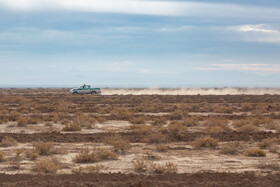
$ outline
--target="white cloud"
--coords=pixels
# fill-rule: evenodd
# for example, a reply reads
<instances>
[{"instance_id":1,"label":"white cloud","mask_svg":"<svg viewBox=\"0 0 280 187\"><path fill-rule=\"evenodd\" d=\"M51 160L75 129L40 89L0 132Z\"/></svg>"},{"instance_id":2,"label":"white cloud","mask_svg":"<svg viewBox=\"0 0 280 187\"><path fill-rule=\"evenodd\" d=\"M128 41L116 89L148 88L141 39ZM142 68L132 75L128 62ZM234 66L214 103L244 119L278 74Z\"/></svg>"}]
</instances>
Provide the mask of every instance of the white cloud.
<instances>
[{"instance_id":1,"label":"white cloud","mask_svg":"<svg viewBox=\"0 0 280 187\"><path fill-rule=\"evenodd\" d=\"M245 25L229 27L229 30L231 30L239 33L240 38L243 40L255 42L259 42L276 43L280 43L280 31L276 29L271 28L271 26L264 24L259 24L257 25Z\"/></svg>"},{"instance_id":2,"label":"white cloud","mask_svg":"<svg viewBox=\"0 0 280 187\"><path fill-rule=\"evenodd\" d=\"M254 18L259 17L276 19L280 16L280 12L279 8L270 8L251 6L244 6L232 4L205 3L199 2L163 1L133 0L0 0L0 6L3 9L7 9L17 11L65 11L94 12L111 13L141 14L148 15L184 16L207 17L250 17Z\"/></svg>"},{"instance_id":3,"label":"white cloud","mask_svg":"<svg viewBox=\"0 0 280 187\"><path fill-rule=\"evenodd\" d=\"M249 72L254 72L260 74L267 74L276 73L280 73L280 65L276 64L211 64L209 68L212 70L231 70Z\"/></svg>"}]
</instances>

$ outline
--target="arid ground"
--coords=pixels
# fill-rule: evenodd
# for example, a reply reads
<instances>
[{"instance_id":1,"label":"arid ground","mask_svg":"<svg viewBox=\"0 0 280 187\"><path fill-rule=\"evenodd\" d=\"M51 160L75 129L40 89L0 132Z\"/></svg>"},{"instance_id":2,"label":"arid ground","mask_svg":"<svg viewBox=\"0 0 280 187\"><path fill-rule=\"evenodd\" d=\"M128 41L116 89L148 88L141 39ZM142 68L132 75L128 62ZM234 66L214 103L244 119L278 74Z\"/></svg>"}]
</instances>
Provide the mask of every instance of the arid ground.
<instances>
[{"instance_id":1,"label":"arid ground","mask_svg":"<svg viewBox=\"0 0 280 187\"><path fill-rule=\"evenodd\" d=\"M184 95L70 95L67 89L45 89L0 89L0 186L35 186L39 185L48 186L280 186L280 95Z\"/></svg>"}]
</instances>

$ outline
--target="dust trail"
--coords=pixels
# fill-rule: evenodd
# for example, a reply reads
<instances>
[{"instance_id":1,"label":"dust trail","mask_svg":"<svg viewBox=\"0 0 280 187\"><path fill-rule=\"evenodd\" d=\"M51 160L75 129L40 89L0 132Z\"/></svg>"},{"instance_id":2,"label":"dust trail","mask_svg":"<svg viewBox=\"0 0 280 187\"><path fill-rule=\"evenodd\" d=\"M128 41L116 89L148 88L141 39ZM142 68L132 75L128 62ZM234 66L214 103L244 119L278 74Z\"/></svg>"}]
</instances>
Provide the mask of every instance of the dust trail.
<instances>
[{"instance_id":1,"label":"dust trail","mask_svg":"<svg viewBox=\"0 0 280 187\"><path fill-rule=\"evenodd\" d=\"M121 88L103 88L102 91L102 95L199 95L197 94L204 95L266 95L264 94L273 95L280 95L280 88L145 88L141 89Z\"/></svg>"}]
</instances>

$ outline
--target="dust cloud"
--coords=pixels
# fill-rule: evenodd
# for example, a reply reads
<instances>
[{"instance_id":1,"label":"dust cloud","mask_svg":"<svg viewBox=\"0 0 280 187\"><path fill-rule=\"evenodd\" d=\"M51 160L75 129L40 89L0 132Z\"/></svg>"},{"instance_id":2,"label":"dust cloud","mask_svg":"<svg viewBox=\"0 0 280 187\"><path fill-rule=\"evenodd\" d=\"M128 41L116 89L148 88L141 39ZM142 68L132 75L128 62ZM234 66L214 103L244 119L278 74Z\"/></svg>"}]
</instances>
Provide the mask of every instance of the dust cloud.
<instances>
[{"instance_id":1,"label":"dust cloud","mask_svg":"<svg viewBox=\"0 0 280 187\"><path fill-rule=\"evenodd\" d=\"M273 95L280 95L280 88L139 88L135 89L127 88L103 88L102 91L102 95L199 95L197 94L204 95L266 95L264 94Z\"/></svg>"}]
</instances>

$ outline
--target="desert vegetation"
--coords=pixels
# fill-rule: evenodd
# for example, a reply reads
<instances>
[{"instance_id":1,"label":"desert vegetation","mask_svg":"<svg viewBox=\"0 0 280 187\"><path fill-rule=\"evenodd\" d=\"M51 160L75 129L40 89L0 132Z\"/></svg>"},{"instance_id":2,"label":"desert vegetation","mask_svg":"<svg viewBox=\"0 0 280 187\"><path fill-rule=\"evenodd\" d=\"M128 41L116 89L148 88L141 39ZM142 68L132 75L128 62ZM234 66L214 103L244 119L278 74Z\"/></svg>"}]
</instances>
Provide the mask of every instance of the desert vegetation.
<instances>
[{"instance_id":1,"label":"desert vegetation","mask_svg":"<svg viewBox=\"0 0 280 187\"><path fill-rule=\"evenodd\" d=\"M109 176L116 175L138 174L169 176L178 174L197 173L208 171L216 174L227 172L232 174L257 171L264 174L271 172L278 173L280 149L280 102L280 96L276 95L250 96L243 95L237 96L205 96L159 95L103 95L99 96L83 95L74 96L67 94L65 89L0 89L0 168L6 175L23 173L30 174L45 174L57 176L62 174L77 175L97 175L101 172Z\"/></svg>"}]
</instances>

